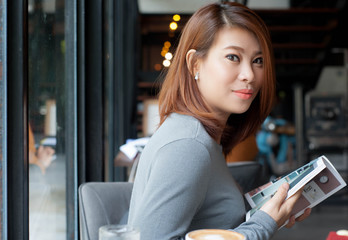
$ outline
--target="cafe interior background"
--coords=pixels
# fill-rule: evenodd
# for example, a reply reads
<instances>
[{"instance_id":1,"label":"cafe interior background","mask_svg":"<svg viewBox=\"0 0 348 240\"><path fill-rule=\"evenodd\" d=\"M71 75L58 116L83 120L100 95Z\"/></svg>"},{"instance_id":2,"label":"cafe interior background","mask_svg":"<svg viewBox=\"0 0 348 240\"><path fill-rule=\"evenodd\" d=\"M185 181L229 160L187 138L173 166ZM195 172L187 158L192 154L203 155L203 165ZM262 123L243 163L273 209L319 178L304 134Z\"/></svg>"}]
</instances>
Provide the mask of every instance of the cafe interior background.
<instances>
[{"instance_id":1,"label":"cafe interior background","mask_svg":"<svg viewBox=\"0 0 348 240\"><path fill-rule=\"evenodd\" d=\"M117 161L120 147L129 139L143 138L151 134L155 113L153 106L163 76L170 65L178 37L185 23L194 11L212 0L102 0L0 0L0 192L1 220L0 239L70 240L79 238L78 197L78 187L85 182L127 181L132 167L132 162ZM240 2L255 10L267 23L272 37L276 66L278 103L269 123L265 123L261 130L273 137L271 152L259 152L255 160L266 163L267 154L273 154L275 161L268 169L276 175L284 174L322 154L327 155L347 182L348 162L348 123L347 119L348 101L348 77L347 0L245 0ZM348 210L347 187L314 209L311 217L291 230L281 229L273 239L325 239L329 232L348 228ZM290 127L292 133L281 133L274 130L282 126ZM285 158L279 161L281 144L285 144Z\"/></svg>"}]
</instances>

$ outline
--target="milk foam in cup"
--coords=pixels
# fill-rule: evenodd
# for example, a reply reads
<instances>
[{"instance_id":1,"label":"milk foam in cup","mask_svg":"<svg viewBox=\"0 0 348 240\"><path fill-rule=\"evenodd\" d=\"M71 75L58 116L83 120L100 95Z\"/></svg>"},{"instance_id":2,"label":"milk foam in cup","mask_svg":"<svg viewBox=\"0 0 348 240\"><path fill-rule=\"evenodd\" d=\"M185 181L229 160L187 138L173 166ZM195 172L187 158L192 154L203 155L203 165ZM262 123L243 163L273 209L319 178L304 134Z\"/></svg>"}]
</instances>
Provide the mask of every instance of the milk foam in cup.
<instances>
[{"instance_id":1,"label":"milk foam in cup","mask_svg":"<svg viewBox=\"0 0 348 240\"><path fill-rule=\"evenodd\" d=\"M245 236L239 233L230 230L214 229L202 229L198 230L192 231L186 234L185 239L186 240L246 240Z\"/></svg>"}]
</instances>

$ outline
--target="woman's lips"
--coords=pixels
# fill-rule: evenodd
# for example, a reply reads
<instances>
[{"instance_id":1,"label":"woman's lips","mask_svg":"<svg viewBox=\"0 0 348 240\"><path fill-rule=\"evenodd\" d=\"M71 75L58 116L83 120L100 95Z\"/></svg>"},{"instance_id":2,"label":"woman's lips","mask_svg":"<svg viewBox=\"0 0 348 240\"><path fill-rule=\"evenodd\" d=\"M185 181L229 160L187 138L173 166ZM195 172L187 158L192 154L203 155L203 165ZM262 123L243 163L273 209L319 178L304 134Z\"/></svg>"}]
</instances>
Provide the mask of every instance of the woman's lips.
<instances>
[{"instance_id":1,"label":"woman's lips","mask_svg":"<svg viewBox=\"0 0 348 240\"><path fill-rule=\"evenodd\" d=\"M246 100L251 98L253 94L253 90L247 89L242 89L240 90L232 90L233 93L240 98Z\"/></svg>"}]
</instances>

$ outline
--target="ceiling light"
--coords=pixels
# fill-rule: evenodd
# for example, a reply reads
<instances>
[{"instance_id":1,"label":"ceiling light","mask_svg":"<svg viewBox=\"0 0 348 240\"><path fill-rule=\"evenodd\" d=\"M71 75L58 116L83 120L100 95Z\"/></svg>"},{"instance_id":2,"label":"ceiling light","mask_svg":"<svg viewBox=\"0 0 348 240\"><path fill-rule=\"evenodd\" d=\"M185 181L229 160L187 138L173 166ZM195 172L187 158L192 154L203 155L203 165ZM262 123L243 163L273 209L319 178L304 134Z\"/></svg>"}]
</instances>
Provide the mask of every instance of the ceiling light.
<instances>
[{"instance_id":1,"label":"ceiling light","mask_svg":"<svg viewBox=\"0 0 348 240\"><path fill-rule=\"evenodd\" d=\"M172 53L168 52L165 54L165 58L168 60L171 60L173 56Z\"/></svg>"},{"instance_id":2,"label":"ceiling light","mask_svg":"<svg viewBox=\"0 0 348 240\"><path fill-rule=\"evenodd\" d=\"M179 22L181 18L180 15L176 14L173 16L173 20L177 22L178 20Z\"/></svg>"},{"instance_id":3,"label":"ceiling light","mask_svg":"<svg viewBox=\"0 0 348 240\"><path fill-rule=\"evenodd\" d=\"M169 67L171 63L170 61L166 59L166 60L163 61L163 66L165 67Z\"/></svg>"},{"instance_id":4,"label":"ceiling light","mask_svg":"<svg viewBox=\"0 0 348 240\"><path fill-rule=\"evenodd\" d=\"M171 22L169 26L171 30L174 30L172 31L176 30L178 26L176 22Z\"/></svg>"}]
</instances>

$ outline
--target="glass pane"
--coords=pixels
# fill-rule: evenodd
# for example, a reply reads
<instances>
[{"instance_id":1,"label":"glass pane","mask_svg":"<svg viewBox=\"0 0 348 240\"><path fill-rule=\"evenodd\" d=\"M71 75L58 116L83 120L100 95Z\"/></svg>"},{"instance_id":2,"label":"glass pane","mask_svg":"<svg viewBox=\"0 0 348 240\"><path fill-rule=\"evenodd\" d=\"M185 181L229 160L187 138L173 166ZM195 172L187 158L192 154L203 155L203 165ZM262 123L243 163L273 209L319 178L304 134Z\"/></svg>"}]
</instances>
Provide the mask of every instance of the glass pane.
<instances>
[{"instance_id":1,"label":"glass pane","mask_svg":"<svg viewBox=\"0 0 348 240\"><path fill-rule=\"evenodd\" d=\"M7 185L6 176L6 161L7 157L6 148L7 150L6 141L7 137L6 115L7 110L5 102L7 98L6 93L6 57L7 53L6 48L6 34L7 30L6 11L6 3L0 0L0 212L0 239L6 239L7 233L3 223L6 218L6 183Z\"/></svg>"},{"instance_id":2,"label":"glass pane","mask_svg":"<svg viewBox=\"0 0 348 240\"><path fill-rule=\"evenodd\" d=\"M66 239L66 157L64 144L65 140L65 94L65 45L64 16L65 0L28 0L29 34L28 42L29 52L29 131L29 225L30 239L36 240L57 239Z\"/></svg>"}]
</instances>

